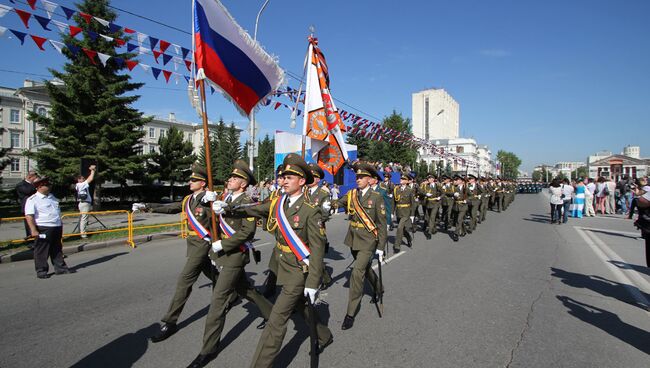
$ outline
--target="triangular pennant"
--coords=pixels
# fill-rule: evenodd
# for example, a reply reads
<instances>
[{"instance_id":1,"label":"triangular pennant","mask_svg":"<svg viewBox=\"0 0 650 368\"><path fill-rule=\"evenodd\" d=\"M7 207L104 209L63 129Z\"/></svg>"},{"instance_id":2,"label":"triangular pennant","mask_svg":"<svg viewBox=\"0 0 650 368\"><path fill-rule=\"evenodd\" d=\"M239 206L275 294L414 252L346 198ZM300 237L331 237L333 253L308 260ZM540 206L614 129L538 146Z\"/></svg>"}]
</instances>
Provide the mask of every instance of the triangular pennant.
<instances>
[{"instance_id":1,"label":"triangular pennant","mask_svg":"<svg viewBox=\"0 0 650 368\"><path fill-rule=\"evenodd\" d=\"M96 17L93 17L96 21L103 25L103 26L108 27L110 22L103 19L95 16Z\"/></svg>"},{"instance_id":2,"label":"triangular pennant","mask_svg":"<svg viewBox=\"0 0 650 368\"><path fill-rule=\"evenodd\" d=\"M96 41L99 35L99 34L93 31L89 30L85 31L87 32L92 41Z\"/></svg>"},{"instance_id":3,"label":"triangular pennant","mask_svg":"<svg viewBox=\"0 0 650 368\"><path fill-rule=\"evenodd\" d=\"M118 38L115 38L114 40L118 46L119 47L123 47L126 43L126 41L122 39Z\"/></svg>"},{"instance_id":4,"label":"triangular pennant","mask_svg":"<svg viewBox=\"0 0 650 368\"><path fill-rule=\"evenodd\" d=\"M68 8L64 6L61 6L61 7L64 12L67 19L68 20L72 19L71 18L76 12L75 10Z\"/></svg>"},{"instance_id":5,"label":"triangular pennant","mask_svg":"<svg viewBox=\"0 0 650 368\"><path fill-rule=\"evenodd\" d=\"M160 49L163 53L166 52L166 51L171 44L168 42L164 40L160 40L159 45Z\"/></svg>"},{"instance_id":6,"label":"triangular pennant","mask_svg":"<svg viewBox=\"0 0 650 368\"><path fill-rule=\"evenodd\" d=\"M159 40L156 38L149 36L150 49L151 48L153 50L157 44Z\"/></svg>"},{"instance_id":7,"label":"triangular pennant","mask_svg":"<svg viewBox=\"0 0 650 368\"><path fill-rule=\"evenodd\" d=\"M152 73L155 79L157 80L161 72L161 69L153 67L151 67Z\"/></svg>"},{"instance_id":8,"label":"triangular pennant","mask_svg":"<svg viewBox=\"0 0 650 368\"><path fill-rule=\"evenodd\" d=\"M35 7L36 1L37 0L27 0L27 2L31 8L32 10L36 10L36 5Z\"/></svg>"},{"instance_id":9,"label":"triangular pennant","mask_svg":"<svg viewBox=\"0 0 650 368\"><path fill-rule=\"evenodd\" d=\"M93 65L97 65L95 59L95 55L96 57L97 53L96 51L84 48L81 48L88 57Z\"/></svg>"},{"instance_id":10,"label":"triangular pennant","mask_svg":"<svg viewBox=\"0 0 650 368\"><path fill-rule=\"evenodd\" d=\"M186 59L188 54L189 54L190 50L183 47L181 47L182 53L183 60L184 59Z\"/></svg>"},{"instance_id":11,"label":"triangular pennant","mask_svg":"<svg viewBox=\"0 0 650 368\"><path fill-rule=\"evenodd\" d=\"M76 27L76 26L69 25L69 29L71 37L74 37L81 32L82 32L82 29L80 27Z\"/></svg>"},{"instance_id":12,"label":"triangular pennant","mask_svg":"<svg viewBox=\"0 0 650 368\"><path fill-rule=\"evenodd\" d=\"M98 52L97 51L97 55L103 65L106 66L106 65L108 61L111 57L110 55L105 54Z\"/></svg>"},{"instance_id":13,"label":"triangular pennant","mask_svg":"<svg viewBox=\"0 0 650 368\"><path fill-rule=\"evenodd\" d=\"M131 52L139 47L138 45L135 45L131 43L127 43L127 52Z\"/></svg>"},{"instance_id":14,"label":"triangular pennant","mask_svg":"<svg viewBox=\"0 0 650 368\"><path fill-rule=\"evenodd\" d=\"M40 36L30 35L40 50L45 51L45 49L43 48L43 44L48 40L46 38L38 37Z\"/></svg>"},{"instance_id":15,"label":"triangular pennant","mask_svg":"<svg viewBox=\"0 0 650 368\"><path fill-rule=\"evenodd\" d=\"M40 0L47 13L48 17L51 19L53 14L55 10L58 6L59 5L50 1L44 0Z\"/></svg>"},{"instance_id":16,"label":"triangular pennant","mask_svg":"<svg viewBox=\"0 0 650 368\"><path fill-rule=\"evenodd\" d=\"M62 42L60 42L53 40L49 40L50 44L60 53L62 53L62 49L64 45Z\"/></svg>"},{"instance_id":17,"label":"triangular pennant","mask_svg":"<svg viewBox=\"0 0 650 368\"><path fill-rule=\"evenodd\" d=\"M143 46L139 46L139 54L148 54L152 52L151 50Z\"/></svg>"},{"instance_id":18,"label":"triangular pennant","mask_svg":"<svg viewBox=\"0 0 650 368\"><path fill-rule=\"evenodd\" d=\"M90 25L90 22L93 17L92 16L92 15L82 12L79 12L79 15L85 20L86 24Z\"/></svg>"},{"instance_id":19,"label":"triangular pennant","mask_svg":"<svg viewBox=\"0 0 650 368\"><path fill-rule=\"evenodd\" d=\"M142 45L147 39L148 41L148 35L138 32L137 35L137 39L139 44Z\"/></svg>"},{"instance_id":20,"label":"triangular pennant","mask_svg":"<svg viewBox=\"0 0 650 368\"><path fill-rule=\"evenodd\" d=\"M78 46L68 43L66 43L67 48L76 56L79 53L80 49Z\"/></svg>"},{"instance_id":21,"label":"triangular pennant","mask_svg":"<svg viewBox=\"0 0 650 368\"><path fill-rule=\"evenodd\" d=\"M162 54L163 60L163 65L167 65L167 64L172 58L172 56L167 54Z\"/></svg>"},{"instance_id":22,"label":"triangular pennant","mask_svg":"<svg viewBox=\"0 0 650 368\"><path fill-rule=\"evenodd\" d=\"M189 82L190 84L190 80L191 80L189 76L184 75L184 77L188 84Z\"/></svg>"},{"instance_id":23,"label":"triangular pennant","mask_svg":"<svg viewBox=\"0 0 650 368\"><path fill-rule=\"evenodd\" d=\"M191 72L191 68L192 62L189 60L184 60L184 62L189 72L190 70Z\"/></svg>"},{"instance_id":24,"label":"triangular pennant","mask_svg":"<svg viewBox=\"0 0 650 368\"><path fill-rule=\"evenodd\" d=\"M114 41L114 38L101 34L100 35L101 37L107 41L110 42Z\"/></svg>"},{"instance_id":25,"label":"triangular pennant","mask_svg":"<svg viewBox=\"0 0 650 368\"><path fill-rule=\"evenodd\" d=\"M134 34L136 33L136 31L132 29L125 27L124 26L124 31L125 33Z\"/></svg>"},{"instance_id":26,"label":"triangular pennant","mask_svg":"<svg viewBox=\"0 0 650 368\"><path fill-rule=\"evenodd\" d=\"M162 71L167 83L169 82L169 79L172 74L172 72L170 71L164 70Z\"/></svg>"},{"instance_id":27,"label":"triangular pennant","mask_svg":"<svg viewBox=\"0 0 650 368\"><path fill-rule=\"evenodd\" d=\"M124 65L124 59L120 57L113 57L113 59L120 70Z\"/></svg>"},{"instance_id":28,"label":"triangular pennant","mask_svg":"<svg viewBox=\"0 0 650 368\"><path fill-rule=\"evenodd\" d=\"M181 54L181 47L179 45L173 44L172 45L176 54L179 55Z\"/></svg>"},{"instance_id":29,"label":"triangular pennant","mask_svg":"<svg viewBox=\"0 0 650 368\"><path fill-rule=\"evenodd\" d=\"M34 15L35 18L44 30L51 31L51 30L48 26L51 20L48 18L43 17L38 15Z\"/></svg>"},{"instance_id":30,"label":"triangular pennant","mask_svg":"<svg viewBox=\"0 0 650 368\"><path fill-rule=\"evenodd\" d=\"M0 4L0 18L4 16L10 11L12 10L12 8L6 5L4 5Z\"/></svg>"},{"instance_id":31,"label":"triangular pennant","mask_svg":"<svg viewBox=\"0 0 650 368\"><path fill-rule=\"evenodd\" d=\"M183 60L178 57L173 57L172 59L174 66L174 70L177 71L178 71L178 66Z\"/></svg>"},{"instance_id":32,"label":"triangular pennant","mask_svg":"<svg viewBox=\"0 0 650 368\"><path fill-rule=\"evenodd\" d=\"M122 27L112 22L109 22L109 25L108 25L110 33L115 33L119 32L122 28Z\"/></svg>"},{"instance_id":33,"label":"triangular pennant","mask_svg":"<svg viewBox=\"0 0 650 368\"><path fill-rule=\"evenodd\" d=\"M210 85L211 95L215 93L215 89L212 85L211 87Z\"/></svg>"},{"instance_id":34,"label":"triangular pennant","mask_svg":"<svg viewBox=\"0 0 650 368\"><path fill-rule=\"evenodd\" d=\"M158 57L163 54L162 53L158 51L154 50L152 50L153 55L156 62L157 64L158 62Z\"/></svg>"},{"instance_id":35,"label":"triangular pennant","mask_svg":"<svg viewBox=\"0 0 650 368\"><path fill-rule=\"evenodd\" d=\"M9 30L21 41L21 45L24 45L24 41L27 34L22 32L17 31L12 29Z\"/></svg>"},{"instance_id":36,"label":"triangular pennant","mask_svg":"<svg viewBox=\"0 0 650 368\"><path fill-rule=\"evenodd\" d=\"M20 18L23 23L25 26L25 27L29 29L29 19L30 19L32 14L28 12L18 9L14 9L14 10Z\"/></svg>"},{"instance_id":37,"label":"triangular pennant","mask_svg":"<svg viewBox=\"0 0 650 368\"><path fill-rule=\"evenodd\" d=\"M141 63L139 64L142 69L146 72L150 72L149 71L151 68L152 67L146 64L141 64Z\"/></svg>"},{"instance_id":38,"label":"triangular pennant","mask_svg":"<svg viewBox=\"0 0 650 368\"><path fill-rule=\"evenodd\" d=\"M0 36L3 36L4 34L7 30L7 28L2 26L0 26Z\"/></svg>"},{"instance_id":39,"label":"triangular pennant","mask_svg":"<svg viewBox=\"0 0 650 368\"><path fill-rule=\"evenodd\" d=\"M68 24L56 20L52 20L51 23L52 23L58 28L61 33L65 33L69 28Z\"/></svg>"},{"instance_id":40,"label":"triangular pennant","mask_svg":"<svg viewBox=\"0 0 650 368\"><path fill-rule=\"evenodd\" d=\"M132 60L125 60L125 62L129 71L131 71L138 65L138 61Z\"/></svg>"}]
</instances>

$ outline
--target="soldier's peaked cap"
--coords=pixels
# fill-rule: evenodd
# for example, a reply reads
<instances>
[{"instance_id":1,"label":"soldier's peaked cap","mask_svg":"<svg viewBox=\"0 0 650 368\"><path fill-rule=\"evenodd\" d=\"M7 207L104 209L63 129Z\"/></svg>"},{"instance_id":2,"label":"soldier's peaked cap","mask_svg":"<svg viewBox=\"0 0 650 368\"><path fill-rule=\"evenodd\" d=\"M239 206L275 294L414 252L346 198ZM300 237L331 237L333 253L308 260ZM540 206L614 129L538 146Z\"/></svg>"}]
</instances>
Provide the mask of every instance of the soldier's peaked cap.
<instances>
[{"instance_id":1,"label":"soldier's peaked cap","mask_svg":"<svg viewBox=\"0 0 650 368\"><path fill-rule=\"evenodd\" d=\"M469 179L477 179L477 177L475 175L471 174L470 174L466 177Z\"/></svg>"},{"instance_id":2,"label":"soldier's peaked cap","mask_svg":"<svg viewBox=\"0 0 650 368\"><path fill-rule=\"evenodd\" d=\"M283 162L284 167L282 173L284 175L297 175L305 178L307 184L313 183L313 175L308 165L305 161L301 156L294 153L289 153L285 158Z\"/></svg>"},{"instance_id":3,"label":"soldier's peaked cap","mask_svg":"<svg viewBox=\"0 0 650 368\"><path fill-rule=\"evenodd\" d=\"M366 163L358 163L354 166L355 174L355 175L360 176L367 176L374 177L379 179L380 178L378 173L376 169L371 165Z\"/></svg>"},{"instance_id":4,"label":"soldier's peaked cap","mask_svg":"<svg viewBox=\"0 0 650 368\"><path fill-rule=\"evenodd\" d=\"M313 176L322 179L324 178L324 172L320 166L316 164L312 163L310 163L308 164Z\"/></svg>"},{"instance_id":5,"label":"soldier's peaked cap","mask_svg":"<svg viewBox=\"0 0 650 368\"><path fill-rule=\"evenodd\" d=\"M190 177L190 179L202 180L207 182L208 175L207 174L207 169L203 166L198 164L194 164L192 167L192 173Z\"/></svg>"},{"instance_id":6,"label":"soldier's peaked cap","mask_svg":"<svg viewBox=\"0 0 650 368\"><path fill-rule=\"evenodd\" d=\"M459 180L457 179L464 180L463 177L457 174L453 176L453 180Z\"/></svg>"},{"instance_id":7,"label":"soldier's peaked cap","mask_svg":"<svg viewBox=\"0 0 650 368\"><path fill-rule=\"evenodd\" d=\"M431 174L433 173L428 173L430 174L427 174L426 178L428 179L429 178L435 178L435 175Z\"/></svg>"},{"instance_id":8,"label":"soldier's peaked cap","mask_svg":"<svg viewBox=\"0 0 650 368\"><path fill-rule=\"evenodd\" d=\"M239 159L234 162L233 166L233 170L230 175L230 177L239 177L244 179L248 181L249 185L256 185L256 180L252 172L249 168L247 163L240 159Z\"/></svg>"},{"instance_id":9,"label":"soldier's peaked cap","mask_svg":"<svg viewBox=\"0 0 650 368\"><path fill-rule=\"evenodd\" d=\"M50 183L50 179L46 176L44 176L39 178L33 182L33 186L36 188L39 188L40 186L49 185Z\"/></svg>"}]
</instances>

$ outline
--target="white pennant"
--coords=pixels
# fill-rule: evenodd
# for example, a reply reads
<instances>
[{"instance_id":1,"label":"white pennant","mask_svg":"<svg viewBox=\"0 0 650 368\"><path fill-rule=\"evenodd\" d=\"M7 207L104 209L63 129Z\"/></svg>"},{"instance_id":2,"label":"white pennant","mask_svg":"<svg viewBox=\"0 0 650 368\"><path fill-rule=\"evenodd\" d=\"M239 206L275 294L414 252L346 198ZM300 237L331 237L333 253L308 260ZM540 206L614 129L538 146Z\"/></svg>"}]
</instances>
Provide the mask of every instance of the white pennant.
<instances>
[{"instance_id":1,"label":"white pennant","mask_svg":"<svg viewBox=\"0 0 650 368\"><path fill-rule=\"evenodd\" d=\"M144 71L148 73L150 70L150 66L145 64L139 63L141 64L139 64Z\"/></svg>"},{"instance_id":2,"label":"white pennant","mask_svg":"<svg viewBox=\"0 0 650 368\"><path fill-rule=\"evenodd\" d=\"M94 16L93 18L98 22L104 26L107 27L109 26L109 22L101 18L97 17Z\"/></svg>"},{"instance_id":3,"label":"white pennant","mask_svg":"<svg viewBox=\"0 0 650 368\"><path fill-rule=\"evenodd\" d=\"M12 8L8 6L0 4L0 17L2 17L8 13Z\"/></svg>"},{"instance_id":4,"label":"white pennant","mask_svg":"<svg viewBox=\"0 0 650 368\"><path fill-rule=\"evenodd\" d=\"M45 0L41 0L41 3L45 9L48 15L48 19L49 17L51 19L54 12L58 6L58 4Z\"/></svg>"},{"instance_id":5,"label":"white pennant","mask_svg":"<svg viewBox=\"0 0 650 368\"><path fill-rule=\"evenodd\" d=\"M7 30L7 28L2 26L0 26L0 36L3 36L4 34Z\"/></svg>"},{"instance_id":6,"label":"white pennant","mask_svg":"<svg viewBox=\"0 0 650 368\"><path fill-rule=\"evenodd\" d=\"M97 54L100 60L105 67L108 61L111 57L110 55L105 54L98 52L97 53Z\"/></svg>"},{"instance_id":7,"label":"white pennant","mask_svg":"<svg viewBox=\"0 0 650 368\"><path fill-rule=\"evenodd\" d=\"M180 80L180 74L178 74L174 73L175 84L178 85Z\"/></svg>"},{"instance_id":8,"label":"white pennant","mask_svg":"<svg viewBox=\"0 0 650 368\"><path fill-rule=\"evenodd\" d=\"M145 47L141 46L139 46L139 54L146 54L151 53L151 50Z\"/></svg>"},{"instance_id":9,"label":"white pennant","mask_svg":"<svg viewBox=\"0 0 650 368\"><path fill-rule=\"evenodd\" d=\"M177 55L181 55L181 48L180 46L176 44L172 44L172 45L174 48L175 52Z\"/></svg>"},{"instance_id":10,"label":"white pennant","mask_svg":"<svg viewBox=\"0 0 650 368\"><path fill-rule=\"evenodd\" d=\"M115 39L112 37L107 36L102 34L99 35L106 40L106 41L111 42Z\"/></svg>"},{"instance_id":11,"label":"white pennant","mask_svg":"<svg viewBox=\"0 0 650 368\"><path fill-rule=\"evenodd\" d=\"M68 29L68 24L56 20L52 20L51 23L55 24L55 26L59 29L61 33L66 33Z\"/></svg>"},{"instance_id":12,"label":"white pennant","mask_svg":"<svg viewBox=\"0 0 650 368\"><path fill-rule=\"evenodd\" d=\"M148 40L148 35L138 32L137 35L138 42L140 45L144 42Z\"/></svg>"},{"instance_id":13,"label":"white pennant","mask_svg":"<svg viewBox=\"0 0 650 368\"><path fill-rule=\"evenodd\" d=\"M62 49L64 45L62 42L55 41L50 39L49 41L52 46L60 53L62 54Z\"/></svg>"},{"instance_id":14,"label":"white pennant","mask_svg":"<svg viewBox=\"0 0 650 368\"><path fill-rule=\"evenodd\" d=\"M184 60L179 57L173 57L172 62L173 60L174 66L174 70L177 71L178 69L178 65L180 64L184 64Z\"/></svg>"}]
</instances>

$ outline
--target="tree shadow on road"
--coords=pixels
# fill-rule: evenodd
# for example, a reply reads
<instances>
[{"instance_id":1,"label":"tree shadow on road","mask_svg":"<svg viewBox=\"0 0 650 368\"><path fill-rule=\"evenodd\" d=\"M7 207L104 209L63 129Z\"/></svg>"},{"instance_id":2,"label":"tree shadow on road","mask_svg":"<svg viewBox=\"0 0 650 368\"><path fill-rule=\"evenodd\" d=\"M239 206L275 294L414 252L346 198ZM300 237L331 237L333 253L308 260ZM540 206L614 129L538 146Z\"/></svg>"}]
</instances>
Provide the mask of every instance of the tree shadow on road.
<instances>
[{"instance_id":1,"label":"tree shadow on road","mask_svg":"<svg viewBox=\"0 0 650 368\"><path fill-rule=\"evenodd\" d=\"M115 258L130 253L128 252L119 252L121 253L117 253L100 257L80 264L70 267L70 269L76 271L80 269L107 262Z\"/></svg>"},{"instance_id":2,"label":"tree shadow on road","mask_svg":"<svg viewBox=\"0 0 650 368\"><path fill-rule=\"evenodd\" d=\"M649 276L650 276L650 268L644 266L632 264L624 262L619 261L609 260L608 262L614 265L619 268L624 269L634 270L634 271L645 274Z\"/></svg>"},{"instance_id":3,"label":"tree shadow on road","mask_svg":"<svg viewBox=\"0 0 650 368\"><path fill-rule=\"evenodd\" d=\"M557 298L569 309L568 313L575 317L596 327L641 351L650 355L650 346L647 342L650 341L650 333L646 331L626 323L621 320L616 314L576 300L566 296L559 296L558 294Z\"/></svg>"},{"instance_id":4,"label":"tree shadow on road","mask_svg":"<svg viewBox=\"0 0 650 368\"><path fill-rule=\"evenodd\" d=\"M613 298L625 303L644 309L648 308L634 299L626 289L634 290L646 298L646 300L650 300L650 296L634 286L617 282L595 275L587 275L571 272L556 268L551 268L552 276L559 278L565 284L572 287L588 289L598 293L604 296Z\"/></svg>"},{"instance_id":5,"label":"tree shadow on road","mask_svg":"<svg viewBox=\"0 0 650 368\"><path fill-rule=\"evenodd\" d=\"M596 233L600 233L608 235L613 236L623 237L633 239L638 239L642 238L640 232L639 235L634 235L622 234L618 232L612 231L602 230L592 229L588 229L588 231Z\"/></svg>"}]
</instances>

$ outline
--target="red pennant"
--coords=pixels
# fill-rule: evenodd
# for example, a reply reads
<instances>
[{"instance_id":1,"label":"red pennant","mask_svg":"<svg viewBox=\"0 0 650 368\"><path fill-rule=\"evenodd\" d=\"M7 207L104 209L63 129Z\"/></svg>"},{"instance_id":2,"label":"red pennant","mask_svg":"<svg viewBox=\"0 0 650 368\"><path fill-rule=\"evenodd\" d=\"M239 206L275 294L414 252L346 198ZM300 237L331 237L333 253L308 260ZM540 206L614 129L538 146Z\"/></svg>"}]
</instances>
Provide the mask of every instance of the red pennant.
<instances>
[{"instance_id":1,"label":"red pennant","mask_svg":"<svg viewBox=\"0 0 650 368\"><path fill-rule=\"evenodd\" d=\"M127 43L124 40L117 38L114 39L114 41L119 45L117 46L122 47Z\"/></svg>"},{"instance_id":2,"label":"red pennant","mask_svg":"<svg viewBox=\"0 0 650 368\"><path fill-rule=\"evenodd\" d=\"M17 13L24 24L26 28L29 28L29 24L28 24L32 14L28 12L18 9L14 8L15 12Z\"/></svg>"},{"instance_id":3,"label":"red pennant","mask_svg":"<svg viewBox=\"0 0 650 368\"><path fill-rule=\"evenodd\" d=\"M48 40L46 38L38 37L40 36L30 35L31 37L37 45L40 50L45 51L45 49L43 48L43 44Z\"/></svg>"},{"instance_id":4,"label":"red pennant","mask_svg":"<svg viewBox=\"0 0 650 368\"><path fill-rule=\"evenodd\" d=\"M162 40L160 40L159 43L160 47L160 51L164 53L171 44L169 42Z\"/></svg>"},{"instance_id":5,"label":"red pennant","mask_svg":"<svg viewBox=\"0 0 650 368\"><path fill-rule=\"evenodd\" d=\"M82 29L79 27L74 26L70 25L69 24L70 34L73 38L74 37L81 32L82 32Z\"/></svg>"},{"instance_id":6,"label":"red pennant","mask_svg":"<svg viewBox=\"0 0 650 368\"><path fill-rule=\"evenodd\" d=\"M191 72L191 68L192 62L189 60L184 60L186 66L189 72L190 70Z\"/></svg>"},{"instance_id":7,"label":"red pennant","mask_svg":"<svg viewBox=\"0 0 650 368\"><path fill-rule=\"evenodd\" d=\"M90 24L92 17L92 15L83 12L79 12L79 15L85 20L87 24Z\"/></svg>"},{"instance_id":8,"label":"red pennant","mask_svg":"<svg viewBox=\"0 0 650 368\"><path fill-rule=\"evenodd\" d=\"M156 63L158 64L158 56L159 58L162 54L163 53L155 50L152 50Z\"/></svg>"},{"instance_id":9,"label":"red pennant","mask_svg":"<svg viewBox=\"0 0 650 368\"><path fill-rule=\"evenodd\" d=\"M276 101L274 108L274 110L277 110L282 104L283 103L277 102Z\"/></svg>"},{"instance_id":10,"label":"red pennant","mask_svg":"<svg viewBox=\"0 0 650 368\"><path fill-rule=\"evenodd\" d=\"M35 7L36 1L37 0L27 0L28 3L32 10L36 10L36 5Z\"/></svg>"},{"instance_id":11,"label":"red pennant","mask_svg":"<svg viewBox=\"0 0 650 368\"><path fill-rule=\"evenodd\" d=\"M93 65L97 65L95 59L97 52L93 50L85 49L87 48L82 48L84 52L88 57L89 58Z\"/></svg>"},{"instance_id":12,"label":"red pennant","mask_svg":"<svg viewBox=\"0 0 650 368\"><path fill-rule=\"evenodd\" d=\"M138 61L128 60L125 61L125 62L129 71L131 71L138 65Z\"/></svg>"},{"instance_id":13,"label":"red pennant","mask_svg":"<svg viewBox=\"0 0 650 368\"><path fill-rule=\"evenodd\" d=\"M137 32L129 28L124 27L126 28L123 28L123 31L126 33L133 34Z\"/></svg>"},{"instance_id":14,"label":"red pennant","mask_svg":"<svg viewBox=\"0 0 650 368\"><path fill-rule=\"evenodd\" d=\"M165 78L168 83L169 81L169 79L172 74L172 72L170 71L164 70L162 71Z\"/></svg>"}]
</instances>

